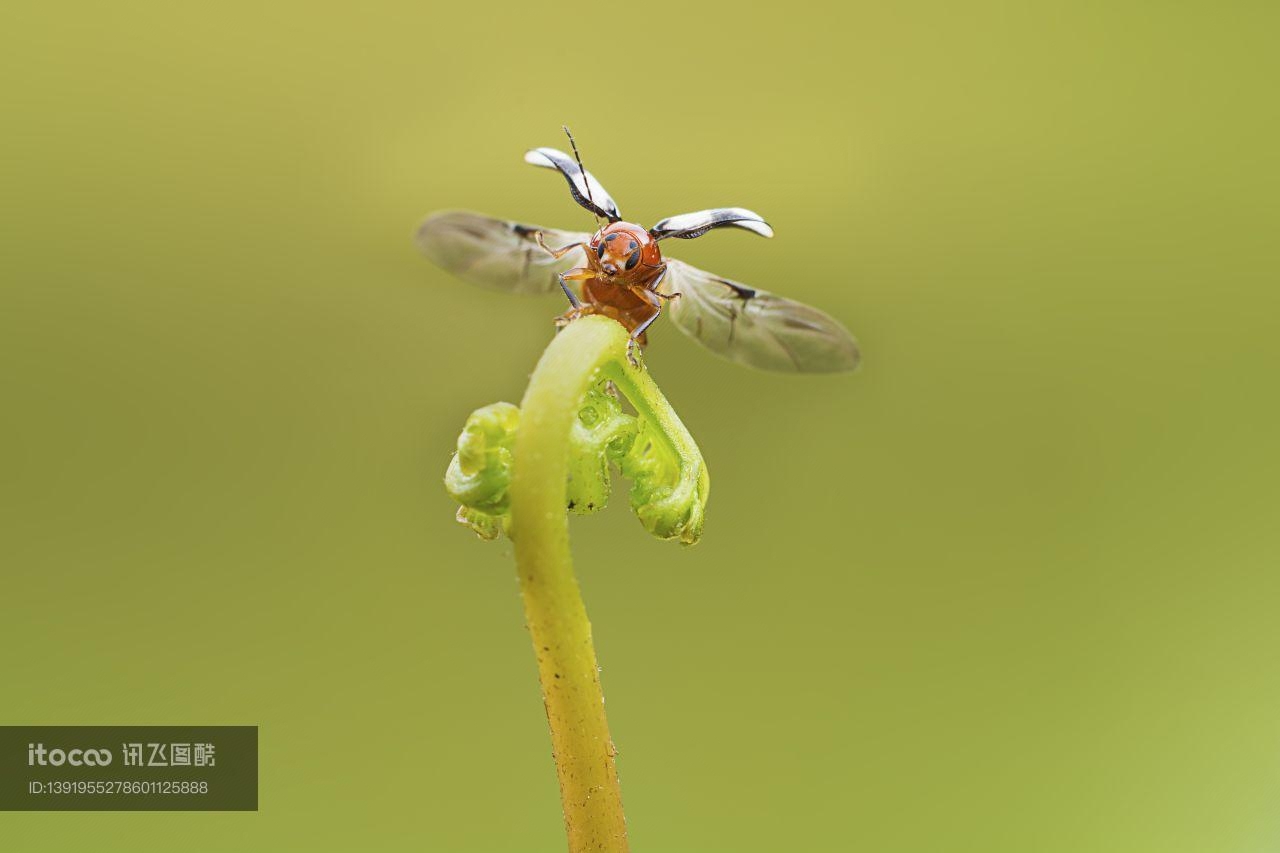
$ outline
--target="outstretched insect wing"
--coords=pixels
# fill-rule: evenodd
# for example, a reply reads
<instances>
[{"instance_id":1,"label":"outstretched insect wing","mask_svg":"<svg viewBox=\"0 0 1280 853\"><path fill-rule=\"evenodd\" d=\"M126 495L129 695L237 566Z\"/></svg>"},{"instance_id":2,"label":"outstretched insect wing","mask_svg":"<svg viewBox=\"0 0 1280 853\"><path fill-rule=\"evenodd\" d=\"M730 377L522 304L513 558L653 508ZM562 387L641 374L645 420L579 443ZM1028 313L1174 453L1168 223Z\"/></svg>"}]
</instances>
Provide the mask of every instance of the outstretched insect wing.
<instances>
[{"instance_id":1,"label":"outstretched insect wing","mask_svg":"<svg viewBox=\"0 0 1280 853\"><path fill-rule=\"evenodd\" d=\"M467 211L444 211L429 216L418 228L416 242L423 254L436 265L466 281L490 289L525 295L549 294L558 288L558 274L585 263L585 255L580 248L555 260L537 244L535 234L541 230L549 247L558 248L589 240L589 234L549 229L502 220Z\"/></svg>"},{"instance_id":2,"label":"outstretched insect wing","mask_svg":"<svg viewBox=\"0 0 1280 853\"><path fill-rule=\"evenodd\" d=\"M574 200L580 205L595 214L611 221L619 221L621 217L618 207L612 198L595 177L581 168L574 158L556 149L544 147L527 151L524 158L530 164L559 171L568 181Z\"/></svg>"},{"instance_id":3,"label":"outstretched insect wing","mask_svg":"<svg viewBox=\"0 0 1280 853\"><path fill-rule=\"evenodd\" d=\"M716 276L678 260L667 258L668 270L661 289L667 294L680 293L680 297L670 301L668 309L672 320L681 330L713 352L726 358L759 369L782 372L820 373L850 371L857 367L861 356L855 339L838 321L816 308Z\"/></svg>"},{"instance_id":4,"label":"outstretched insect wing","mask_svg":"<svg viewBox=\"0 0 1280 853\"><path fill-rule=\"evenodd\" d=\"M734 227L750 231L765 237L772 237L774 233L772 229L764 219L752 211L742 208L716 208L669 217L658 222L650 231L654 238L659 240L671 237L687 239L698 237L712 229L722 227Z\"/></svg>"}]
</instances>

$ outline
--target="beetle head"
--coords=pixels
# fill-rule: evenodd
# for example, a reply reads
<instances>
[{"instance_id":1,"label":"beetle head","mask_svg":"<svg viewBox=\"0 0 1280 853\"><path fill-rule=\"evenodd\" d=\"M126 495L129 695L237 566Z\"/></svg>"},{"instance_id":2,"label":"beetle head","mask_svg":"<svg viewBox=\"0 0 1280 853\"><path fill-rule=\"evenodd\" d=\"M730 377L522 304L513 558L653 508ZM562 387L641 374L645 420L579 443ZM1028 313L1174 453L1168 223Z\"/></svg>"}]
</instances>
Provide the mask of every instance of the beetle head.
<instances>
[{"instance_id":1,"label":"beetle head","mask_svg":"<svg viewBox=\"0 0 1280 853\"><path fill-rule=\"evenodd\" d=\"M623 222L616 222L605 227L594 236L591 245L604 272L609 275L619 275L634 269L643 262L651 266L661 263L657 245L649 233L639 226Z\"/></svg>"}]
</instances>

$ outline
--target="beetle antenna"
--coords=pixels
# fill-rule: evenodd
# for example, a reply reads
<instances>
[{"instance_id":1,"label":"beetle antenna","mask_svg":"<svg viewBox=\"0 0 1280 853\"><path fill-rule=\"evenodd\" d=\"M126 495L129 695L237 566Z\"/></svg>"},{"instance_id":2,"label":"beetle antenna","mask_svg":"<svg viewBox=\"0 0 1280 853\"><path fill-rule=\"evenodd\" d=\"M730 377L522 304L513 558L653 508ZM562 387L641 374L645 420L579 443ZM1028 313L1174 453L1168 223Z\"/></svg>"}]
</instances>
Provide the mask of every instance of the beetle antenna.
<instances>
[{"instance_id":1,"label":"beetle antenna","mask_svg":"<svg viewBox=\"0 0 1280 853\"><path fill-rule=\"evenodd\" d=\"M592 197L590 182L588 177L577 147L576 142L570 130L566 125L562 125L562 129L566 134L570 142L575 159L579 167L583 182L587 193L587 197L593 208L596 206ZM597 221L597 225L599 225L600 215L593 213Z\"/></svg>"}]
</instances>

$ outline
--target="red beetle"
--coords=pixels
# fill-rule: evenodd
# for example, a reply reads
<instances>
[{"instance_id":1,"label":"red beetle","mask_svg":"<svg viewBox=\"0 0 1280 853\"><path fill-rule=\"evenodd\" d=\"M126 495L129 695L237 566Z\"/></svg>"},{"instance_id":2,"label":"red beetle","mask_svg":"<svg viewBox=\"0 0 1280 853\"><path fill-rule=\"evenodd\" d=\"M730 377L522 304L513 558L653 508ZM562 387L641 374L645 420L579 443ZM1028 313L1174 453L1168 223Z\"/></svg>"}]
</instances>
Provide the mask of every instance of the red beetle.
<instances>
[{"instance_id":1,"label":"red beetle","mask_svg":"<svg viewBox=\"0 0 1280 853\"><path fill-rule=\"evenodd\" d=\"M762 369L795 372L833 372L854 369L860 356L855 340L839 322L815 308L711 274L663 255L658 242L669 238L692 239L719 227L734 227L772 238L773 230L757 213L741 208L716 208L669 217L648 228L622 220L618 207L596 178L584 169L571 134L574 157L549 147L527 151L525 162L559 171L567 179L574 201L607 222L593 234L558 231L501 220L466 211L446 211L429 216L418 229L418 243L425 255L439 266L474 284L509 292L535 294L550 292L559 284L572 307L556 321L561 325L583 314L601 314L617 320L631 332L629 355L634 363L634 346L646 344L646 331L670 299L672 319L680 329L717 354ZM550 249L548 239L560 247Z\"/></svg>"}]
</instances>

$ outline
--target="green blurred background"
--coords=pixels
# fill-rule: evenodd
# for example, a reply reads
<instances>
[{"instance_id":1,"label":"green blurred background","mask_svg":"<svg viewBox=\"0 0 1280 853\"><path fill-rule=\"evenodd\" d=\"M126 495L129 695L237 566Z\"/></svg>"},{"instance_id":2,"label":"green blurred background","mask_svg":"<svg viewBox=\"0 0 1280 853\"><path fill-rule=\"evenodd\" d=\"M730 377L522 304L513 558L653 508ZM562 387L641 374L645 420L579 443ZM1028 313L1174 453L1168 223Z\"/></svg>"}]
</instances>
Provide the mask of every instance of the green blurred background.
<instances>
[{"instance_id":1,"label":"green blurred background","mask_svg":"<svg viewBox=\"0 0 1280 853\"><path fill-rule=\"evenodd\" d=\"M1278 466L1274 4L584 4L32 3L7 3L0 28L3 468L2 723L259 723L262 810L255 814L0 814L0 842L9 850L299 850L557 851L564 843L549 745L507 542L482 544L456 522L440 481L465 415L492 400L518 400L561 303L494 296L454 281L418 258L410 234L427 211L458 206L558 227L589 227L559 178L521 163L526 147L562 144L561 122L574 127L588 163L634 219L730 203L762 211L779 233L773 242L728 232L674 248L685 261L824 307L859 335L866 361L858 375L802 378L755 373L715 359L667 325L656 326L649 367L704 449L714 481L704 542L691 550L650 539L623 505L573 524L578 567L596 633L636 851L1273 851L1280 848L1280 482Z\"/></svg>"}]
</instances>

